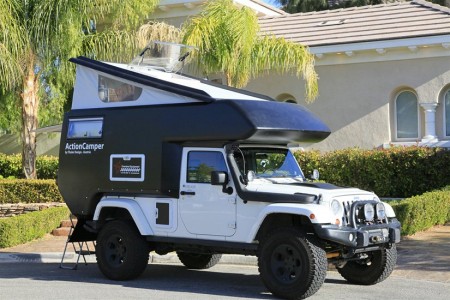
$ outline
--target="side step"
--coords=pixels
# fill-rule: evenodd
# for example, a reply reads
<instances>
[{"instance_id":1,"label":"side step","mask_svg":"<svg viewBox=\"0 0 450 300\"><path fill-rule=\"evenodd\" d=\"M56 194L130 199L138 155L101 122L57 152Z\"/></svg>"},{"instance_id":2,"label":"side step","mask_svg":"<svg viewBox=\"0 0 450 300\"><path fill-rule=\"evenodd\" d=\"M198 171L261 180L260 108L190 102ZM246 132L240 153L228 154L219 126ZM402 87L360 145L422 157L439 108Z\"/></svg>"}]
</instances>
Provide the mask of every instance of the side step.
<instances>
[{"instance_id":1,"label":"side step","mask_svg":"<svg viewBox=\"0 0 450 300\"><path fill-rule=\"evenodd\" d=\"M95 251L96 243L95 245L96 235L86 231L83 227L85 223L84 220L77 220L75 216L71 214L69 217L71 225L60 264L59 267L63 269L76 270L80 261L81 256L82 257L85 265L87 266L86 255L95 255ZM67 249L69 244L73 244L72 245L73 250L77 256L76 262L71 265L65 264L64 261L66 258Z\"/></svg>"}]
</instances>

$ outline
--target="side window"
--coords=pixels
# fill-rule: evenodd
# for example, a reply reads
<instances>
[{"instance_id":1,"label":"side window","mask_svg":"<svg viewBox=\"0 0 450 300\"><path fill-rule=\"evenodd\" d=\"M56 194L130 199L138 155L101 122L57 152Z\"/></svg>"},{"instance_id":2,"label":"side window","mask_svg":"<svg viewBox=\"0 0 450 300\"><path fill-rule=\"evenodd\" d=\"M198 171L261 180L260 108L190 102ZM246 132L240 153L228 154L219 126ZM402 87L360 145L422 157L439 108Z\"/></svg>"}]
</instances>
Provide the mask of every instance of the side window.
<instances>
[{"instance_id":1,"label":"side window","mask_svg":"<svg viewBox=\"0 0 450 300\"><path fill-rule=\"evenodd\" d=\"M226 164L222 152L204 151L191 151L188 155L187 178L187 182L194 183L211 183L211 171L223 171L227 172Z\"/></svg>"},{"instance_id":2,"label":"side window","mask_svg":"<svg viewBox=\"0 0 450 300\"><path fill-rule=\"evenodd\" d=\"M399 139L417 139L419 136L419 132L418 107L418 103L417 98L415 94L409 91L404 91L399 94L395 100L396 126L396 137Z\"/></svg>"},{"instance_id":3,"label":"side window","mask_svg":"<svg viewBox=\"0 0 450 300\"><path fill-rule=\"evenodd\" d=\"M98 96L102 102L111 102L132 101L137 100L140 96L142 92L142 88L137 87L124 82L123 82L99 75L98 78Z\"/></svg>"},{"instance_id":4,"label":"side window","mask_svg":"<svg viewBox=\"0 0 450 300\"><path fill-rule=\"evenodd\" d=\"M444 119L445 129L445 135L446 137L450 137L450 90L448 90L445 95L444 100L444 113L445 121Z\"/></svg>"},{"instance_id":5,"label":"side window","mask_svg":"<svg viewBox=\"0 0 450 300\"><path fill-rule=\"evenodd\" d=\"M69 119L67 134L67 139L78 139L82 138L86 139L95 138L102 138L103 122L103 118L86 118L84 119Z\"/></svg>"}]
</instances>

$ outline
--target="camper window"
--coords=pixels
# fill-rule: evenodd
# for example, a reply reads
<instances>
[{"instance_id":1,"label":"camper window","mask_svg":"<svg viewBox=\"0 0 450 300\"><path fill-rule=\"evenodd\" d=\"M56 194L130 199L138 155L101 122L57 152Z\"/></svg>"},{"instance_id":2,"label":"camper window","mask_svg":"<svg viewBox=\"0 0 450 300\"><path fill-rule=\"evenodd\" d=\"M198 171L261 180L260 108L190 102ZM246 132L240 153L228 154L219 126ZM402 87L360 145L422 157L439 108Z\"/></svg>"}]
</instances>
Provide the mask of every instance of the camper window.
<instances>
[{"instance_id":1,"label":"camper window","mask_svg":"<svg viewBox=\"0 0 450 300\"><path fill-rule=\"evenodd\" d=\"M140 96L142 92L142 88L137 87L124 82L113 79L100 75L98 77L98 94L101 101L106 102L111 102L132 101L137 100Z\"/></svg>"}]
</instances>

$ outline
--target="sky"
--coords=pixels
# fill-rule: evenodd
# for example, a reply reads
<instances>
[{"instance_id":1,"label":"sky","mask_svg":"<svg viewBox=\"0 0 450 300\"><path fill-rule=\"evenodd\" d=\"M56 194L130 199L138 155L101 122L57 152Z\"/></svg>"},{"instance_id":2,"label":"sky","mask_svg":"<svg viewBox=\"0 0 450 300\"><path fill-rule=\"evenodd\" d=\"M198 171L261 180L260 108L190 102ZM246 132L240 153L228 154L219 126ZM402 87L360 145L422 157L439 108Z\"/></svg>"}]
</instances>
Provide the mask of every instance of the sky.
<instances>
[{"instance_id":1,"label":"sky","mask_svg":"<svg viewBox=\"0 0 450 300\"><path fill-rule=\"evenodd\" d=\"M261 0L264 2L274 6L277 7L278 5L276 0Z\"/></svg>"}]
</instances>

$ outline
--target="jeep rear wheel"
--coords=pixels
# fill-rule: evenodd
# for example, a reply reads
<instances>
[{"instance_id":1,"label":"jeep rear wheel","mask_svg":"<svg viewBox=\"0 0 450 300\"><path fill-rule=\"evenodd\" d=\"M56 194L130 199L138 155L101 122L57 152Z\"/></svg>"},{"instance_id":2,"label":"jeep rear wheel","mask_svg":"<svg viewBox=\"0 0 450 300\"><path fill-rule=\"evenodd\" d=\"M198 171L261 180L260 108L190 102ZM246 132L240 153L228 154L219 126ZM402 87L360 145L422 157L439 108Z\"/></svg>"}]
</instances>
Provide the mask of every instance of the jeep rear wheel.
<instances>
[{"instance_id":1,"label":"jeep rear wheel","mask_svg":"<svg viewBox=\"0 0 450 300\"><path fill-rule=\"evenodd\" d=\"M137 229L134 225L124 221L112 221L105 224L98 235L96 249L97 260L99 268L106 277L113 280L127 280L135 278L142 274L148 264L149 254L149 247L146 241L139 233Z\"/></svg>"},{"instance_id":2,"label":"jeep rear wheel","mask_svg":"<svg viewBox=\"0 0 450 300\"><path fill-rule=\"evenodd\" d=\"M351 283L365 285L372 285L380 282L386 279L392 272L396 264L397 258L397 252L396 245L394 244L388 249L384 249L370 252L367 259L347 262L344 267L337 269L341 276Z\"/></svg>"},{"instance_id":3,"label":"jeep rear wheel","mask_svg":"<svg viewBox=\"0 0 450 300\"><path fill-rule=\"evenodd\" d=\"M184 252L178 251L177 254L179 259L183 264L185 266L189 269L207 269L212 267L217 264L220 260L222 255L220 254L200 254L188 252Z\"/></svg>"},{"instance_id":4,"label":"jeep rear wheel","mask_svg":"<svg viewBox=\"0 0 450 300\"><path fill-rule=\"evenodd\" d=\"M327 260L325 251L317 245L313 237L308 237L299 230L291 228L280 228L270 232L268 236L262 241L262 245L258 257L259 270L262 280L268 289L276 296L289 299L302 299L310 296L317 292L322 285L325 279L327 268Z\"/></svg>"}]
</instances>

